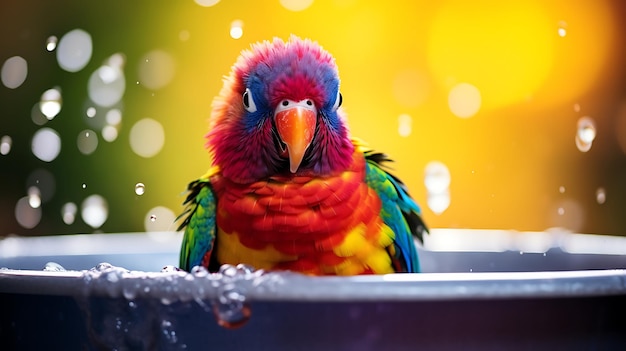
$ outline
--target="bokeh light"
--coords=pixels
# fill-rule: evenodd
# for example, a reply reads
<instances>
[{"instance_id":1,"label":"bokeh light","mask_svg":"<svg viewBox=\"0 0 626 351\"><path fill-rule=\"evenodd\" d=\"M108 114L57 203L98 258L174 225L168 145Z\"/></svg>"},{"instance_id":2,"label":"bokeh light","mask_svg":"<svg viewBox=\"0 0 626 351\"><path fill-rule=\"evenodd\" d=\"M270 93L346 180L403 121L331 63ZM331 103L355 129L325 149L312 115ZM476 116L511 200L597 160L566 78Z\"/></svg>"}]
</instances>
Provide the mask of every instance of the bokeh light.
<instances>
[{"instance_id":1,"label":"bokeh light","mask_svg":"<svg viewBox=\"0 0 626 351\"><path fill-rule=\"evenodd\" d=\"M140 60L138 73L141 84L152 90L158 90L168 85L174 77L176 69L176 64L174 58L168 52L161 50L154 50L145 54Z\"/></svg>"},{"instance_id":2,"label":"bokeh light","mask_svg":"<svg viewBox=\"0 0 626 351\"><path fill-rule=\"evenodd\" d=\"M174 229L175 225L176 214L170 209L166 207L162 206L156 206L148 211L145 216L144 221L144 227L147 232L170 231Z\"/></svg>"},{"instance_id":3,"label":"bokeh light","mask_svg":"<svg viewBox=\"0 0 626 351\"><path fill-rule=\"evenodd\" d=\"M31 207L29 202L29 198L30 197L26 196L19 199L16 204L15 209L15 218L21 227L28 229L33 228L39 224L41 220L42 215L42 211L40 207L35 208Z\"/></svg>"},{"instance_id":4,"label":"bokeh light","mask_svg":"<svg viewBox=\"0 0 626 351\"><path fill-rule=\"evenodd\" d=\"M46 162L50 162L54 160L59 154L61 150L61 140L59 134L54 130L50 128L41 128L34 134L31 145L31 149L34 155L41 160Z\"/></svg>"},{"instance_id":5,"label":"bokeh light","mask_svg":"<svg viewBox=\"0 0 626 351\"><path fill-rule=\"evenodd\" d=\"M62 207L61 212L62 219L65 224L70 225L74 223L78 209L75 203L71 202L67 202L69 203L65 203Z\"/></svg>"},{"instance_id":6,"label":"bokeh light","mask_svg":"<svg viewBox=\"0 0 626 351\"><path fill-rule=\"evenodd\" d=\"M50 201L53 197L56 191L56 180L54 174L50 171L44 168L40 168L31 172L28 176L26 180L26 190L36 186L39 195L42 202L46 202Z\"/></svg>"},{"instance_id":7,"label":"bokeh light","mask_svg":"<svg viewBox=\"0 0 626 351\"><path fill-rule=\"evenodd\" d=\"M216 5L221 0L194 0L194 2L201 6L206 7L210 7Z\"/></svg>"},{"instance_id":8,"label":"bokeh light","mask_svg":"<svg viewBox=\"0 0 626 351\"><path fill-rule=\"evenodd\" d=\"M231 23L230 30L230 34L231 38L236 39L240 39L243 35L243 21L239 20L236 20Z\"/></svg>"},{"instance_id":9,"label":"bokeh light","mask_svg":"<svg viewBox=\"0 0 626 351\"><path fill-rule=\"evenodd\" d=\"M399 135L403 137L407 137L411 135L412 129L412 118L410 115L406 114L401 114L398 118L398 131Z\"/></svg>"},{"instance_id":10,"label":"bokeh light","mask_svg":"<svg viewBox=\"0 0 626 351\"><path fill-rule=\"evenodd\" d=\"M449 93L448 102L451 111L456 117L466 118L474 116L480 109L482 101L480 91L474 86L468 83L461 83L454 86Z\"/></svg>"},{"instance_id":11,"label":"bokeh light","mask_svg":"<svg viewBox=\"0 0 626 351\"><path fill-rule=\"evenodd\" d=\"M91 195L84 199L81 205L81 216L84 222L94 229L100 228L106 221L108 217L108 204L106 200L100 195L95 194Z\"/></svg>"},{"instance_id":12,"label":"bokeh light","mask_svg":"<svg viewBox=\"0 0 626 351\"><path fill-rule=\"evenodd\" d=\"M19 56L14 56L5 60L3 64L1 69L0 76L1 80L5 87L12 89L15 89L22 85L26 79L28 72L28 68L27 61L23 58Z\"/></svg>"},{"instance_id":13,"label":"bokeh light","mask_svg":"<svg viewBox=\"0 0 626 351\"><path fill-rule=\"evenodd\" d=\"M53 88L47 90L42 94L39 105L39 108L42 114L49 120L51 120L58 115L61 110L62 103L62 99L61 92L59 88Z\"/></svg>"},{"instance_id":14,"label":"bokeh light","mask_svg":"<svg viewBox=\"0 0 626 351\"><path fill-rule=\"evenodd\" d=\"M96 104L103 107L109 107L118 103L122 98L124 94L126 85L124 75L120 68L116 66L104 65L93 72L88 83L88 91L90 99Z\"/></svg>"},{"instance_id":15,"label":"bokeh light","mask_svg":"<svg viewBox=\"0 0 626 351\"><path fill-rule=\"evenodd\" d=\"M79 132L77 139L77 146L79 150L82 154L88 155L93 153L96 149L98 145L98 138L96 133L91 130L87 129Z\"/></svg>"},{"instance_id":16,"label":"bokeh light","mask_svg":"<svg viewBox=\"0 0 626 351\"><path fill-rule=\"evenodd\" d=\"M12 139L9 135L4 135L0 140L0 155L8 155L11 150L12 143Z\"/></svg>"},{"instance_id":17,"label":"bokeh light","mask_svg":"<svg viewBox=\"0 0 626 351\"><path fill-rule=\"evenodd\" d=\"M150 118L144 118L133 125L130 132L130 145L133 152L142 157L147 158L153 157L160 152L163 147L165 139L165 132L160 122Z\"/></svg>"},{"instance_id":18,"label":"bokeh light","mask_svg":"<svg viewBox=\"0 0 626 351\"><path fill-rule=\"evenodd\" d=\"M135 188L135 194L139 196L143 195L145 192L145 186L143 183L139 182L140 183L136 183Z\"/></svg>"},{"instance_id":19,"label":"bokeh light","mask_svg":"<svg viewBox=\"0 0 626 351\"><path fill-rule=\"evenodd\" d=\"M50 52L54 51L55 50L57 46L58 39L55 35L48 37L48 39L46 41L46 50Z\"/></svg>"},{"instance_id":20,"label":"bokeh light","mask_svg":"<svg viewBox=\"0 0 626 351\"><path fill-rule=\"evenodd\" d=\"M313 3L313 0L280 0L280 4L285 8L288 10L292 11L297 12L305 10L310 7Z\"/></svg>"},{"instance_id":21,"label":"bokeh light","mask_svg":"<svg viewBox=\"0 0 626 351\"><path fill-rule=\"evenodd\" d=\"M70 72L77 72L83 69L89 62L92 55L93 45L91 37L87 32L81 29L75 29L63 35L58 44L56 52L58 65L64 70Z\"/></svg>"}]
</instances>

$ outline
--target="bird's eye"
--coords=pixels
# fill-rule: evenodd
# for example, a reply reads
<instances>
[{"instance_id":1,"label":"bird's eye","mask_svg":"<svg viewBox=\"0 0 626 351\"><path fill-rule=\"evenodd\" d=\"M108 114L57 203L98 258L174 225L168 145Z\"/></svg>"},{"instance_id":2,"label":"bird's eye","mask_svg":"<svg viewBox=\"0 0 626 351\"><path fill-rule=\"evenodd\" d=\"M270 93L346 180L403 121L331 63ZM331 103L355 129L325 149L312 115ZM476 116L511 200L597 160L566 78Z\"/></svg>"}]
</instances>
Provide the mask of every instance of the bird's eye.
<instances>
[{"instance_id":1,"label":"bird's eye","mask_svg":"<svg viewBox=\"0 0 626 351\"><path fill-rule=\"evenodd\" d=\"M333 110L335 110L339 108L341 106L342 102L342 95L338 90L335 102L333 106Z\"/></svg>"},{"instance_id":2,"label":"bird's eye","mask_svg":"<svg viewBox=\"0 0 626 351\"><path fill-rule=\"evenodd\" d=\"M257 110L255 103L249 88L244 92L243 97L243 104L245 109L249 112L256 112Z\"/></svg>"},{"instance_id":3,"label":"bird's eye","mask_svg":"<svg viewBox=\"0 0 626 351\"><path fill-rule=\"evenodd\" d=\"M282 102L282 106L287 106L289 105L289 101L287 100L283 100Z\"/></svg>"}]
</instances>

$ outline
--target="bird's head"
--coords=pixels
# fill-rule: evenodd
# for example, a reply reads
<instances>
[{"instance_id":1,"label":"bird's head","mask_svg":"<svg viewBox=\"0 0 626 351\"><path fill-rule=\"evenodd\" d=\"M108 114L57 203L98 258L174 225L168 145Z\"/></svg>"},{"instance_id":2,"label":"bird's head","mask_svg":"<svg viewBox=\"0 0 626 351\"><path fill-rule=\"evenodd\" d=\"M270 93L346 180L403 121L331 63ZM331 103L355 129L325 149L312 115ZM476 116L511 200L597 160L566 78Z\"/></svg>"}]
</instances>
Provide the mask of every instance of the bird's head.
<instances>
[{"instance_id":1,"label":"bird's head","mask_svg":"<svg viewBox=\"0 0 626 351\"><path fill-rule=\"evenodd\" d=\"M254 44L250 50L243 51L233 67L229 76L225 78L223 88L214 101L207 144L213 155L214 163L219 166L224 176L238 182L248 182L257 181L273 175L299 175L322 176L345 170L351 164L353 147L341 108L342 98L339 88L338 72L333 57L316 43L293 36L286 42L279 39Z\"/></svg>"}]
</instances>

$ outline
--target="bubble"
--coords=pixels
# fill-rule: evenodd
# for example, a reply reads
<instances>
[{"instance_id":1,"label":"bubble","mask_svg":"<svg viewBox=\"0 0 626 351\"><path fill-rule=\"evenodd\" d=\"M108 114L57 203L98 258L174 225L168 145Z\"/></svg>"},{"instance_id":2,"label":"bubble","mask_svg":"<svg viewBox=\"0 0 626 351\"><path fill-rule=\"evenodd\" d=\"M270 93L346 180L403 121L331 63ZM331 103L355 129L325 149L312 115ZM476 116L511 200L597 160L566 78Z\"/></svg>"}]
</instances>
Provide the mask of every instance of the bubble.
<instances>
[{"instance_id":1,"label":"bubble","mask_svg":"<svg viewBox=\"0 0 626 351\"><path fill-rule=\"evenodd\" d=\"M194 0L196 4L197 4L204 7L210 7L216 5L221 0Z\"/></svg>"},{"instance_id":2,"label":"bubble","mask_svg":"<svg viewBox=\"0 0 626 351\"><path fill-rule=\"evenodd\" d=\"M313 2L313 0L280 0L280 4L285 8L288 10L296 12L305 10L311 6Z\"/></svg>"},{"instance_id":3,"label":"bubble","mask_svg":"<svg viewBox=\"0 0 626 351\"><path fill-rule=\"evenodd\" d=\"M0 140L0 155L8 155L11 150L12 144L12 139L9 135L4 135Z\"/></svg>"},{"instance_id":4,"label":"bubble","mask_svg":"<svg viewBox=\"0 0 626 351\"><path fill-rule=\"evenodd\" d=\"M77 211L77 207L75 203L71 202L70 202L63 204L61 211L62 219L65 224L70 225L74 223Z\"/></svg>"},{"instance_id":5,"label":"bubble","mask_svg":"<svg viewBox=\"0 0 626 351\"><path fill-rule=\"evenodd\" d=\"M39 188L35 186L30 186L32 187L29 187L27 192L28 194L28 199L29 205L33 208L39 208L41 205L41 200Z\"/></svg>"},{"instance_id":6,"label":"bubble","mask_svg":"<svg viewBox=\"0 0 626 351\"><path fill-rule=\"evenodd\" d=\"M239 20L236 20L231 23L230 30L230 34L231 38L236 39L240 39L243 35L243 21Z\"/></svg>"},{"instance_id":7,"label":"bubble","mask_svg":"<svg viewBox=\"0 0 626 351\"><path fill-rule=\"evenodd\" d=\"M97 134L93 131L88 129L81 131L78 135L77 140L77 144L79 151L83 154L88 155L94 152L98 145L98 141Z\"/></svg>"},{"instance_id":8,"label":"bubble","mask_svg":"<svg viewBox=\"0 0 626 351\"><path fill-rule=\"evenodd\" d=\"M403 137L407 137L411 134L412 130L412 119L410 115L406 114L401 114L398 118L398 133Z\"/></svg>"},{"instance_id":9,"label":"bubble","mask_svg":"<svg viewBox=\"0 0 626 351\"><path fill-rule=\"evenodd\" d=\"M31 145L31 149L34 155L41 160L46 162L50 162L54 160L59 154L61 149L61 141L59 136L57 132L50 128L41 128L34 134Z\"/></svg>"},{"instance_id":10,"label":"bubble","mask_svg":"<svg viewBox=\"0 0 626 351\"><path fill-rule=\"evenodd\" d=\"M163 126L158 122L149 118L144 118L133 125L130 132L130 141L131 149L138 155L142 157L149 158L154 156L160 152L163 147L165 136Z\"/></svg>"},{"instance_id":11,"label":"bubble","mask_svg":"<svg viewBox=\"0 0 626 351\"><path fill-rule=\"evenodd\" d=\"M173 326L171 322L167 320L163 320L161 324L161 329L163 334L168 343L174 344L177 343L178 339L175 329L174 331L172 326Z\"/></svg>"},{"instance_id":12,"label":"bubble","mask_svg":"<svg viewBox=\"0 0 626 351\"><path fill-rule=\"evenodd\" d=\"M170 54L162 50L154 50L145 54L141 59L139 63L138 72L139 78L143 85L147 87L148 89L157 90L162 88L169 84L175 75L175 61Z\"/></svg>"},{"instance_id":13,"label":"bubble","mask_svg":"<svg viewBox=\"0 0 626 351\"><path fill-rule=\"evenodd\" d=\"M61 93L59 88L54 88L46 90L42 95L39 104L39 108L42 114L49 120L51 120L60 112L62 104L62 98Z\"/></svg>"},{"instance_id":14,"label":"bubble","mask_svg":"<svg viewBox=\"0 0 626 351\"><path fill-rule=\"evenodd\" d=\"M63 272L67 270L61 265L55 262L47 262L44 267L43 269L44 271L53 272Z\"/></svg>"},{"instance_id":15,"label":"bubble","mask_svg":"<svg viewBox=\"0 0 626 351\"><path fill-rule=\"evenodd\" d=\"M450 173L446 165L441 162L437 161L431 161L426 165L425 170L425 174L424 183L428 191L432 193L441 193L446 192L450 184L451 180Z\"/></svg>"},{"instance_id":16,"label":"bubble","mask_svg":"<svg viewBox=\"0 0 626 351\"><path fill-rule=\"evenodd\" d=\"M448 191L440 193L428 193L427 200L427 204L431 211L437 215L443 213L449 207L450 203L450 195Z\"/></svg>"},{"instance_id":17,"label":"bubble","mask_svg":"<svg viewBox=\"0 0 626 351\"><path fill-rule=\"evenodd\" d=\"M93 72L88 82L88 93L91 100L98 105L104 107L109 107L118 103L123 97L125 90L125 77L121 69L117 66L103 65Z\"/></svg>"},{"instance_id":18,"label":"bubble","mask_svg":"<svg viewBox=\"0 0 626 351\"><path fill-rule=\"evenodd\" d=\"M18 223L23 227L27 229L31 229L38 225L40 221L42 216L42 212L40 207L34 208L30 206L29 201L29 197L27 196L19 199L17 203L15 209L15 217Z\"/></svg>"},{"instance_id":19,"label":"bubble","mask_svg":"<svg viewBox=\"0 0 626 351\"><path fill-rule=\"evenodd\" d=\"M102 136L105 141L110 142L114 141L117 139L118 135L118 131L116 127L110 125L106 125L102 130Z\"/></svg>"},{"instance_id":20,"label":"bubble","mask_svg":"<svg viewBox=\"0 0 626 351\"><path fill-rule=\"evenodd\" d=\"M43 168L39 168L30 173L27 178L26 183L26 188L28 189L34 186L38 188L39 194L42 202L46 202L52 199L55 193L56 189L56 185L55 176L49 171Z\"/></svg>"},{"instance_id":21,"label":"bubble","mask_svg":"<svg viewBox=\"0 0 626 351\"><path fill-rule=\"evenodd\" d=\"M54 51L56 49L57 45L58 39L56 36L52 35L53 36L48 37L46 41L46 50L50 52Z\"/></svg>"},{"instance_id":22,"label":"bubble","mask_svg":"<svg viewBox=\"0 0 626 351\"><path fill-rule=\"evenodd\" d=\"M2 82L7 88L11 89L15 89L22 85L26 79L28 72L28 68L27 61L20 56L14 56L5 60L0 72L0 78Z\"/></svg>"},{"instance_id":23,"label":"bubble","mask_svg":"<svg viewBox=\"0 0 626 351\"><path fill-rule=\"evenodd\" d=\"M81 209L81 216L84 222L93 228L98 228L102 226L107 219L108 215L108 205L105 199L99 195L95 194L88 197L82 202Z\"/></svg>"},{"instance_id":24,"label":"bubble","mask_svg":"<svg viewBox=\"0 0 626 351\"><path fill-rule=\"evenodd\" d=\"M467 118L474 116L480 109L482 102L480 91L473 85L466 83L459 83L451 89L448 98L448 102L450 110L456 117Z\"/></svg>"},{"instance_id":25,"label":"bubble","mask_svg":"<svg viewBox=\"0 0 626 351\"><path fill-rule=\"evenodd\" d=\"M140 183L136 183L135 188L135 194L141 196L139 195L143 195L145 191L145 185L143 183L139 182Z\"/></svg>"},{"instance_id":26,"label":"bubble","mask_svg":"<svg viewBox=\"0 0 626 351\"><path fill-rule=\"evenodd\" d=\"M79 29L75 29L68 32L60 39L56 52L57 62L62 69L69 72L77 72L84 68L88 63L91 58L93 49L91 36L86 31Z\"/></svg>"},{"instance_id":27,"label":"bubble","mask_svg":"<svg viewBox=\"0 0 626 351\"><path fill-rule=\"evenodd\" d=\"M217 302L213 302L213 311L217 321L220 326L231 329L237 328L242 326L249 320L251 313L250 308L246 302L245 295L233 284L227 284L219 287L221 291Z\"/></svg>"},{"instance_id":28,"label":"bubble","mask_svg":"<svg viewBox=\"0 0 626 351\"><path fill-rule=\"evenodd\" d=\"M596 200L598 204L604 204L606 200L606 192L604 188L603 187L599 187L596 191Z\"/></svg>"}]
</instances>

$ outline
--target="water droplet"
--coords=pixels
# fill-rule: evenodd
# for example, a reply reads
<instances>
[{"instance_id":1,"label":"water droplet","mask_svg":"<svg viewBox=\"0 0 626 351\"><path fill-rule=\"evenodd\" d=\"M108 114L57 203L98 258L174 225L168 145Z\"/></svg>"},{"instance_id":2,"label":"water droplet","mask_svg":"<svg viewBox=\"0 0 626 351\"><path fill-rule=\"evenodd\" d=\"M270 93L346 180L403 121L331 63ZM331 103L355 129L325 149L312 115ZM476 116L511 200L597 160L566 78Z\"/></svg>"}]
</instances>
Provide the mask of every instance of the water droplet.
<instances>
[{"instance_id":1,"label":"water droplet","mask_svg":"<svg viewBox=\"0 0 626 351\"><path fill-rule=\"evenodd\" d=\"M563 194L564 192L565 194L565 190L566 190L564 186L560 186L559 189L559 193Z\"/></svg>"},{"instance_id":2,"label":"water droplet","mask_svg":"<svg viewBox=\"0 0 626 351\"><path fill-rule=\"evenodd\" d=\"M581 151L585 152L589 151L596 136L596 130L594 120L586 116L579 119L577 125L577 132L575 140L577 148Z\"/></svg>"},{"instance_id":3,"label":"water droplet","mask_svg":"<svg viewBox=\"0 0 626 351\"><path fill-rule=\"evenodd\" d=\"M179 268L172 265L167 265L162 268L161 272L165 273L169 273L174 272L183 271L183 270Z\"/></svg>"},{"instance_id":4,"label":"water droplet","mask_svg":"<svg viewBox=\"0 0 626 351\"><path fill-rule=\"evenodd\" d=\"M172 344L175 344L178 340L175 329L174 331L172 327L173 326L171 322L167 320L163 320L161 324L161 329L163 334L168 342Z\"/></svg>"},{"instance_id":5,"label":"water droplet","mask_svg":"<svg viewBox=\"0 0 626 351\"><path fill-rule=\"evenodd\" d=\"M237 264L236 268L238 271L243 273L246 274L254 273L255 272L255 268L253 266L245 264L239 263L241 264Z\"/></svg>"},{"instance_id":6,"label":"water droplet","mask_svg":"<svg viewBox=\"0 0 626 351\"><path fill-rule=\"evenodd\" d=\"M217 301L213 303L213 311L217 321L220 326L231 329L241 327L249 320L251 313L249 305L245 302L246 298L233 284L226 284L221 287L221 292Z\"/></svg>"},{"instance_id":7,"label":"water droplet","mask_svg":"<svg viewBox=\"0 0 626 351\"><path fill-rule=\"evenodd\" d=\"M136 183L135 188L135 194L140 196L144 194L145 190L145 185L143 183L139 182L140 183Z\"/></svg>"},{"instance_id":8,"label":"water droplet","mask_svg":"<svg viewBox=\"0 0 626 351\"><path fill-rule=\"evenodd\" d=\"M151 222L155 222L157 218L157 216L153 214L149 216L149 218Z\"/></svg>"},{"instance_id":9,"label":"water droplet","mask_svg":"<svg viewBox=\"0 0 626 351\"><path fill-rule=\"evenodd\" d=\"M58 39L56 36L52 35L53 36L48 37L46 41L46 50L50 52L54 51L56 49L57 45Z\"/></svg>"},{"instance_id":10,"label":"water droplet","mask_svg":"<svg viewBox=\"0 0 626 351\"><path fill-rule=\"evenodd\" d=\"M59 264L55 262L50 262L46 263L43 270L46 271L63 272L67 270L62 266Z\"/></svg>"},{"instance_id":11,"label":"water droplet","mask_svg":"<svg viewBox=\"0 0 626 351\"><path fill-rule=\"evenodd\" d=\"M10 151L12 146L12 139L9 135L4 135L0 140L0 153L1 155L5 155L9 154Z\"/></svg>"},{"instance_id":12,"label":"water droplet","mask_svg":"<svg viewBox=\"0 0 626 351\"><path fill-rule=\"evenodd\" d=\"M34 155L39 159L46 162L50 162L54 160L59 155L61 148L61 140L59 134L54 130L50 128L40 128L34 135L31 144L31 149Z\"/></svg>"},{"instance_id":13,"label":"water droplet","mask_svg":"<svg viewBox=\"0 0 626 351\"><path fill-rule=\"evenodd\" d=\"M596 200L598 204L604 204L606 200L606 192L604 188L601 187L596 190Z\"/></svg>"},{"instance_id":14,"label":"water droplet","mask_svg":"<svg viewBox=\"0 0 626 351\"><path fill-rule=\"evenodd\" d=\"M61 210L62 219L65 224L70 225L74 223L77 211L77 207L75 203L71 202L69 202L64 204Z\"/></svg>"},{"instance_id":15,"label":"water droplet","mask_svg":"<svg viewBox=\"0 0 626 351\"><path fill-rule=\"evenodd\" d=\"M144 220L144 226L146 231L150 237L158 241L165 241L170 238L169 234L165 234L164 232L173 230L176 219L176 213L167 207L161 206L156 206L148 211Z\"/></svg>"},{"instance_id":16,"label":"water droplet","mask_svg":"<svg viewBox=\"0 0 626 351\"><path fill-rule=\"evenodd\" d=\"M40 98L40 102L39 107L42 114L45 115L48 120L51 120L60 112L62 104L62 99L61 92L59 88L53 88L45 91Z\"/></svg>"},{"instance_id":17,"label":"water droplet","mask_svg":"<svg viewBox=\"0 0 626 351\"><path fill-rule=\"evenodd\" d=\"M87 186L86 183L82 183L81 187L83 188L81 189L86 189Z\"/></svg>"},{"instance_id":18,"label":"water droplet","mask_svg":"<svg viewBox=\"0 0 626 351\"><path fill-rule=\"evenodd\" d=\"M593 142L596 136L596 130L594 120L589 117L580 117L577 124L578 128L577 133L582 142L589 143Z\"/></svg>"},{"instance_id":19,"label":"water droplet","mask_svg":"<svg viewBox=\"0 0 626 351\"><path fill-rule=\"evenodd\" d=\"M223 264L219 269L219 273L225 276L230 277L234 277L239 274L239 270L234 266L229 264Z\"/></svg>"},{"instance_id":20,"label":"water droplet","mask_svg":"<svg viewBox=\"0 0 626 351\"><path fill-rule=\"evenodd\" d=\"M240 39L243 35L243 21L239 20L236 20L231 23L230 32L230 34L231 38L236 39Z\"/></svg>"},{"instance_id":21,"label":"water droplet","mask_svg":"<svg viewBox=\"0 0 626 351\"><path fill-rule=\"evenodd\" d=\"M194 266L191 270L191 274L195 275L197 277L206 277L209 273L207 269L203 266Z\"/></svg>"}]
</instances>

